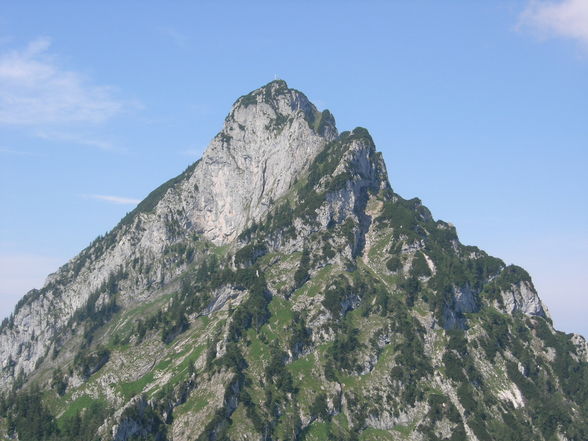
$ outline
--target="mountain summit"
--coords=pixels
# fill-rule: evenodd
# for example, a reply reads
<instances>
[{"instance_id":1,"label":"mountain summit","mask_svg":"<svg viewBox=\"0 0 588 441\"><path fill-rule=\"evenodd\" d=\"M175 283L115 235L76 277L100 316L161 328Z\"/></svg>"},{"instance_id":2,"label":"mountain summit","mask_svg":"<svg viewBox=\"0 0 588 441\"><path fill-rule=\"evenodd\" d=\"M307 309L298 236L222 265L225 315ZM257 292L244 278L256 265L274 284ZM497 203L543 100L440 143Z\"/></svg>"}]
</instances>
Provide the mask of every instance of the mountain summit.
<instances>
[{"instance_id":1,"label":"mountain summit","mask_svg":"<svg viewBox=\"0 0 588 441\"><path fill-rule=\"evenodd\" d=\"M190 214L205 237L218 245L235 239L248 222L260 220L267 212L271 204L285 193L327 143L337 136L335 121L328 111L321 113L308 100L305 95L288 87L284 81L275 81L240 98L236 103L225 121L225 126L215 138L204 154L201 163L196 165L193 175L187 182L188 186L198 186L195 203L191 201Z\"/></svg>"},{"instance_id":2,"label":"mountain summit","mask_svg":"<svg viewBox=\"0 0 588 441\"><path fill-rule=\"evenodd\" d=\"M460 244L454 226L434 218L418 199L405 200L390 188L384 162L366 128L338 133L330 111L320 111L301 93L276 80L238 99L201 159L155 190L105 236L100 237L48 279L43 289L28 292L0 328L0 435L26 440L261 440L588 440L588 346L581 336L557 332L528 274L519 267L507 265L477 248Z\"/></svg>"}]
</instances>

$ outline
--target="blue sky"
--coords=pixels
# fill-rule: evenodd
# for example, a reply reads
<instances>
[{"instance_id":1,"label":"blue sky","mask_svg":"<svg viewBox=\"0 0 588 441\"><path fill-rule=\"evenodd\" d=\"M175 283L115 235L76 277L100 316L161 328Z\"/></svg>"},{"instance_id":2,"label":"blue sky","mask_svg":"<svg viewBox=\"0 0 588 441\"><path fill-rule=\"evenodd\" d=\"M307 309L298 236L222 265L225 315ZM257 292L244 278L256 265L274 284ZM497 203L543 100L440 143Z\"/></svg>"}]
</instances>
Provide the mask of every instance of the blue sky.
<instances>
[{"instance_id":1,"label":"blue sky","mask_svg":"<svg viewBox=\"0 0 588 441\"><path fill-rule=\"evenodd\" d=\"M480 2L399 1L395 2L112 2L9 2L0 9L0 316L5 316L28 289L41 286L44 277L110 228L145 195L195 161L218 130L235 99L279 76L304 93L321 108L330 108L341 131L360 126L368 128L386 159L392 187L404 197L420 197L436 217L454 223L463 241L529 270L559 329L588 335L588 208L586 192L588 183L588 3L584 0L522 1Z\"/></svg>"}]
</instances>

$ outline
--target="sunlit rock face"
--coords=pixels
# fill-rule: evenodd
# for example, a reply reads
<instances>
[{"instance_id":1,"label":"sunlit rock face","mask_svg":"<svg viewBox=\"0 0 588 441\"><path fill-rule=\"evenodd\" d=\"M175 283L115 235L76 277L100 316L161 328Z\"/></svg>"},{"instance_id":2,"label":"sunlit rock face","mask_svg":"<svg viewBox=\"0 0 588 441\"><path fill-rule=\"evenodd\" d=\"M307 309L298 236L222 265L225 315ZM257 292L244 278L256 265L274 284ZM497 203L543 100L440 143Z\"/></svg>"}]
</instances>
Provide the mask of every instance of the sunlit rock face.
<instances>
[{"instance_id":1,"label":"sunlit rock face","mask_svg":"<svg viewBox=\"0 0 588 441\"><path fill-rule=\"evenodd\" d=\"M30 297L14 315L11 328L5 328L0 335L0 360L4 360L0 380L0 387L6 388L19 372L29 373L52 346L53 340L64 328L75 312L115 273L124 269L128 274L125 293L117 300L123 304L144 300L150 293L144 288L162 284L177 273L178 269L169 270L159 261L167 247L192 233L218 244L229 243L249 224L263 217L272 203L286 192L328 142L337 136L334 118L328 112L320 113L302 92L287 88L285 81L275 81L237 100L226 118L222 129L209 145L201 159L180 176L158 189L105 238L97 241L49 277L43 289L32 293ZM128 262L141 261L141 267L131 268Z\"/></svg>"},{"instance_id":2,"label":"sunlit rock face","mask_svg":"<svg viewBox=\"0 0 588 441\"><path fill-rule=\"evenodd\" d=\"M277 81L238 100L226 119L224 127L211 143L193 173L179 189L177 199L169 201L176 207L181 206L187 217L205 237L218 244L233 240L249 222L261 219L271 205L285 193L327 143L338 135L333 120L328 115L324 118L302 93L288 88L284 82Z\"/></svg>"}]
</instances>

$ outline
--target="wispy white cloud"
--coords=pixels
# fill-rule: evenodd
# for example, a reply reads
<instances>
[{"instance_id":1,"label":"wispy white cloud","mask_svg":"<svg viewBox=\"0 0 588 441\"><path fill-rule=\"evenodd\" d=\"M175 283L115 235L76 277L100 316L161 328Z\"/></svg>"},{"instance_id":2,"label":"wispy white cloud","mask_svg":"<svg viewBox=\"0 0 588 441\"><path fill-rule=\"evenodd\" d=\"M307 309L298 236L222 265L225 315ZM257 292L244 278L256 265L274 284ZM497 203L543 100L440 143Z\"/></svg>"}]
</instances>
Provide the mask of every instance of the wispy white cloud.
<instances>
[{"instance_id":1,"label":"wispy white cloud","mask_svg":"<svg viewBox=\"0 0 588 441\"><path fill-rule=\"evenodd\" d=\"M114 150L114 145L109 141L95 138L84 135L54 131L39 131L35 133L36 137L47 140L67 143L84 145L104 150Z\"/></svg>"},{"instance_id":2,"label":"wispy white cloud","mask_svg":"<svg viewBox=\"0 0 588 441\"><path fill-rule=\"evenodd\" d=\"M538 0L530 0L520 17L520 25L535 31L542 37L558 36L575 40L588 48L588 0L582 0L540 1Z\"/></svg>"},{"instance_id":3,"label":"wispy white cloud","mask_svg":"<svg viewBox=\"0 0 588 441\"><path fill-rule=\"evenodd\" d=\"M12 50L0 53L0 124L25 126L70 123L74 122L97 123L105 121L124 110L130 104L116 98L112 87L95 85L90 80L80 73L61 67L54 56L49 53L50 39L40 38L29 43L27 47L21 50Z\"/></svg>"},{"instance_id":4,"label":"wispy white cloud","mask_svg":"<svg viewBox=\"0 0 588 441\"><path fill-rule=\"evenodd\" d=\"M122 205L137 205L140 201L139 199L110 195L101 195L93 194L91 195L84 195L84 197L100 200L115 204Z\"/></svg>"},{"instance_id":5,"label":"wispy white cloud","mask_svg":"<svg viewBox=\"0 0 588 441\"><path fill-rule=\"evenodd\" d=\"M14 155L17 156L39 156L35 153L34 153L26 151L22 151L8 148L0 147L0 154Z\"/></svg>"}]
</instances>

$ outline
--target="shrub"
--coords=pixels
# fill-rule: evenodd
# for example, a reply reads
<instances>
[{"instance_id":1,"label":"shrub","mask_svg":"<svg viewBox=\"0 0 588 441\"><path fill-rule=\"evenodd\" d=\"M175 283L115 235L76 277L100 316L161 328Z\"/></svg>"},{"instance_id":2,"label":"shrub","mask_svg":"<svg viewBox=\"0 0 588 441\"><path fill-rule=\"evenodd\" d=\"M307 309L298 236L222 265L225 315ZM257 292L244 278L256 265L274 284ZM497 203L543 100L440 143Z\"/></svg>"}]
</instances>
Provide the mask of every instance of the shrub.
<instances>
[{"instance_id":1,"label":"shrub","mask_svg":"<svg viewBox=\"0 0 588 441\"><path fill-rule=\"evenodd\" d=\"M304 284L309 278L310 260L310 256L308 248L304 248L302 254L298 267L294 275L294 280L295 288L298 288Z\"/></svg>"},{"instance_id":2,"label":"shrub","mask_svg":"<svg viewBox=\"0 0 588 441\"><path fill-rule=\"evenodd\" d=\"M411 266L411 275L417 278L420 277L430 277L432 274L425 257L422 252L417 252Z\"/></svg>"},{"instance_id":3,"label":"shrub","mask_svg":"<svg viewBox=\"0 0 588 441\"><path fill-rule=\"evenodd\" d=\"M401 267L401 261L399 257L395 256L393 256L386 262L386 266L389 271L394 272L398 271Z\"/></svg>"}]
</instances>

